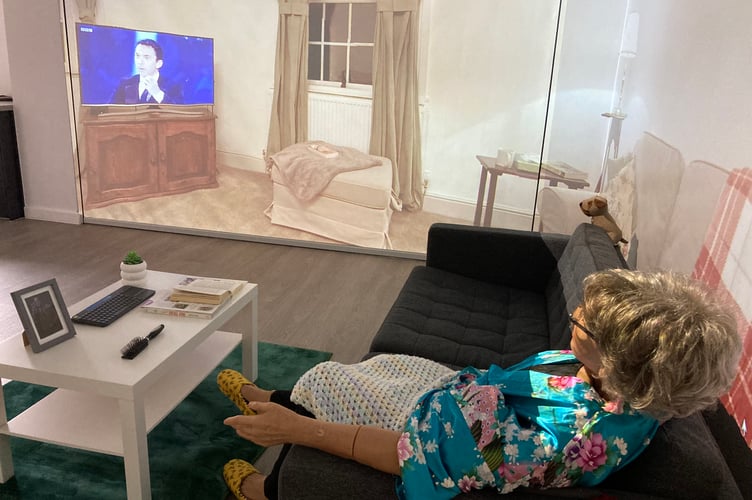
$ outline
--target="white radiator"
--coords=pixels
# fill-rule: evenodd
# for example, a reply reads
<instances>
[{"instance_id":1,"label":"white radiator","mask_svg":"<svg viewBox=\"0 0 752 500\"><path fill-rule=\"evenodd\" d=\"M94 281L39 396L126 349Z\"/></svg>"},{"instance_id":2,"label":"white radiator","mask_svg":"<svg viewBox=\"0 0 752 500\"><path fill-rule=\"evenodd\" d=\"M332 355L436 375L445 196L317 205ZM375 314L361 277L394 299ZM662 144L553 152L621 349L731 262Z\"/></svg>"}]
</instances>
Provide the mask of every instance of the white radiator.
<instances>
[{"instance_id":1,"label":"white radiator","mask_svg":"<svg viewBox=\"0 0 752 500\"><path fill-rule=\"evenodd\" d=\"M369 99L313 93L309 93L308 128L308 140L321 140L335 145L351 147L367 153L369 148L371 125L371 100Z\"/></svg>"}]
</instances>

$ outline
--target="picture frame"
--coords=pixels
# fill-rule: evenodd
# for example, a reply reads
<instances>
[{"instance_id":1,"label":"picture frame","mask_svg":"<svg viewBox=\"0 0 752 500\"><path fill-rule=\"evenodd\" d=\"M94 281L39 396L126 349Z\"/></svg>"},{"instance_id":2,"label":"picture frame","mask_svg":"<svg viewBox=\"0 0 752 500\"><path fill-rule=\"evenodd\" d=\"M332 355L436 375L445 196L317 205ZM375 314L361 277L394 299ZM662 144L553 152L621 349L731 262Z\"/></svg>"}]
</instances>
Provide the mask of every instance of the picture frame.
<instances>
[{"instance_id":1,"label":"picture frame","mask_svg":"<svg viewBox=\"0 0 752 500\"><path fill-rule=\"evenodd\" d=\"M52 279L12 292L11 296L24 329L24 339L31 347L34 352L40 352L71 338L76 334L74 327L56 280Z\"/></svg>"}]
</instances>

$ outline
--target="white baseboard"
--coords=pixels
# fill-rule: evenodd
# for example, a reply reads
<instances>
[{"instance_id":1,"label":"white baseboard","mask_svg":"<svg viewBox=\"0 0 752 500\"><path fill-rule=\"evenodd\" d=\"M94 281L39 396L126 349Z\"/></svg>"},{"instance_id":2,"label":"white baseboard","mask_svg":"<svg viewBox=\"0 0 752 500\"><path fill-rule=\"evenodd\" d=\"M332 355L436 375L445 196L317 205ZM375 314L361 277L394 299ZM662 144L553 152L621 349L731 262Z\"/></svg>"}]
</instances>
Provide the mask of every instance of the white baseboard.
<instances>
[{"instance_id":1,"label":"white baseboard","mask_svg":"<svg viewBox=\"0 0 752 500\"><path fill-rule=\"evenodd\" d=\"M52 209L40 207L34 207L26 206L24 209L25 218L33 220L38 220L71 224L83 224L83 219L82 215L76 212L65 211L56 209Z\"/></svg>"},{"instance_id":2,"label":"white baseboard","mask_svg":"<svg viewBox=\"0 0 752 500\"><path fill-rule=\"evenodd\" d=\"M450 218L463 220L470 224L474 222L475 208L475 203L427 194L424 200L423 210ZM492 217L492 227L500 227L523 230L530 230L532 221L532 214L525 212L519 208L501 205L495 205Z\"/></svg>"},{"instance_id":3,"label":"white baseboard","mask_svg":"<svg viewBox=\"0 0 752 500\"><path fill-rule=\"evenodd\" d=\"M475 211L475 203L427 194L424 200L423 210L436 214L463 221L469 224L473 223ZM525 230L530 230L531 226L532 215L518 208L501 205L495 205L491 226ZM29 219L72 224L83 224L83 217L80 213L40 207L25 206L25 217ZM217 151L219 163L230 167L265 173L265 164L263 159L239 154Z\"/></svg>"},{"instance_id":4,"label":"white baseboard","mask_svg":"<svg viewBox=\"0 0 752 500\"><path fill-rule=\"evenodd\" d=\"M217 162L221 165L239 169L264 173L266 170L264 159L262 158L218 150L217 153Z\"/></svg>"}]
</instances>

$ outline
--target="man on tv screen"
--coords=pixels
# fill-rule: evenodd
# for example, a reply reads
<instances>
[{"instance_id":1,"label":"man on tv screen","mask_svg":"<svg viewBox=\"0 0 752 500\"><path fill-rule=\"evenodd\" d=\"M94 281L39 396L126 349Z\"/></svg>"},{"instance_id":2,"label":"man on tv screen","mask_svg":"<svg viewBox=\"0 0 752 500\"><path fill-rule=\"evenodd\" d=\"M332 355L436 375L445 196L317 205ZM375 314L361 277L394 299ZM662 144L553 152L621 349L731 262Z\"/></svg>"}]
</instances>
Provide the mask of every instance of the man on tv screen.
<instances>
[{"instance_id":1,"label":"man on tv screen","mask_svg":"<svg viewBox=\"0 0 752 500\"><path fill-rule=\"evenodd\" d=\"M182 90L179 85L172 85L161 76L159 70L164 64L162 47L152 39L142 39L136 45L134 55L135 66L138 73L130 77L123 79L111 98L111 104L181 104L183 100Z\"/></svg>"}]
</instances>

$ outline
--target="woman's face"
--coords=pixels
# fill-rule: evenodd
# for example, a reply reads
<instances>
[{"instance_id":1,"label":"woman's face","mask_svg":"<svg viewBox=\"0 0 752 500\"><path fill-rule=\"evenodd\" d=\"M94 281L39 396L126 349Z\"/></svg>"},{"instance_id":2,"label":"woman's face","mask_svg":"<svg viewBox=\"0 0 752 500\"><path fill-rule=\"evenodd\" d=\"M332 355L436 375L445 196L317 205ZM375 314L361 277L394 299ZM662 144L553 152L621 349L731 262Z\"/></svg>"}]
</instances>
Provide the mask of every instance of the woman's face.
<instances>
[{"instance_id":1,"label":"woman's face","mask_svg":"<svg viewBox=\"0 0 752 500\"><path fill-rule=\"evenodd\" d=\"M578 306L572 314L573 321L571 325L572 331L570 347L576 357L592 374L597 375L601 367L600 356L600 351L596 340L587 333L583 328L588 329L582 314L582 308ZM592 332L594 337L596 332Z\"/></svg>"},{"instance_id":2,"label":"woman's face","mask_svg":"<svg viewBox=\"0 0 752 500\"><path fill-rule=\"evenodd\" d=\"M134 57L136 69L140 76L150 76L155 74L157 70L162 67L162 60L157 59L154 47L142 44L138 44L135 49Z\"/></svg>"}]
</instances>

